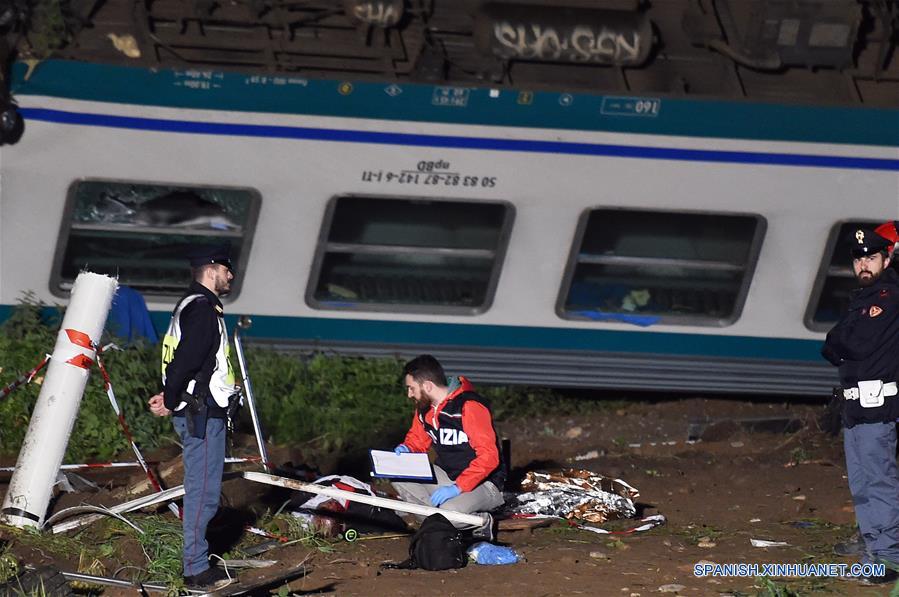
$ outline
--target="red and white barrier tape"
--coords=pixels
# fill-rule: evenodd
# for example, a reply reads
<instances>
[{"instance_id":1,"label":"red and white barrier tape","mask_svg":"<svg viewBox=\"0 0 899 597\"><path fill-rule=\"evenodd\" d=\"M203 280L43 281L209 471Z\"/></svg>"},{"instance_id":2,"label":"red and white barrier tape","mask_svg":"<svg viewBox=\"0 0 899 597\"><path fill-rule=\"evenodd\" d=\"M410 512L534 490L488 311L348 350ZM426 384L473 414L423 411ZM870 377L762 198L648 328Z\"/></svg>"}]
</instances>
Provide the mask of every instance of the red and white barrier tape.
<instances>
[{"instance_id":1,"label":"red and white barrier tape","mask_svg":"<svg viewBox=\"0 0 899 597\"><path fill-rule=\"evenodd\" d=\"M31 370L3 388L0 392L0 400L4 399L15 390L22 385L26 383L30 383L36 374L47 365L50 359L50 355L45 355L42 361L35 367Z\"/></svg>"}]
</instances>

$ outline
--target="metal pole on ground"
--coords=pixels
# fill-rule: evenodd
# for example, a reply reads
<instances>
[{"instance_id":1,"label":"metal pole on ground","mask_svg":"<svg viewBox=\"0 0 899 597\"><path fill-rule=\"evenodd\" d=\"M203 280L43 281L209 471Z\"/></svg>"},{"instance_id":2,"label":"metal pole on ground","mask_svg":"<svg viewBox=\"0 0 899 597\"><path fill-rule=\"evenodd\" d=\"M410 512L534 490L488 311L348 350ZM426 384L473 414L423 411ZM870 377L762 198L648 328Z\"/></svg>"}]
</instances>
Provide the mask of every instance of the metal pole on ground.
<instances>
[{"instance_id":1,"label":"metal pole on ground","mask_svg":"<svg viewBox=\"0 0 899 597\"><path fill-rule=\"evenodd\" d=\"M241 316L235 329L233 336L243 383L244 392L248 405L253 425L260 456L262 460L262 464L267 473L271 471L261 427L255 404L251 383L246 365L246 361L243 349L240 330L249 328L252 324L252 320L246 316Z\"/></svg>"},{"instance_id":2,"label":"metal pole on ground","mask_svg":"<svg viewBox=\"0 0 899 597\"><path fill-rule=\"evenodd\" d=\"M53 488L63 458L95 356L95 346L102 333L117 284L114 278L83 271L75 280L70 300L29 425L0 513L0 519L15 527L42 526Z\"/></svg>"},{"instance_id":3,"label":"metal pole on ground","mask_svg":"<svg viewBox=\"0 0 899 597\"><path fill-rule=\"evenodd\" d=\"M133 468L142 467L142 464L138 462L105 462L101 463L62 464L59 469L63 471L69 471L103 469L114 468ZM230 457L225 459L225 464L248 463L254 463L260 461L259 457L254 456L252 457ZM13 472L16 467L0 467L0 472ZM144 461L148 465L158 465L159 461Z\"/></svg>"}]
</instances>

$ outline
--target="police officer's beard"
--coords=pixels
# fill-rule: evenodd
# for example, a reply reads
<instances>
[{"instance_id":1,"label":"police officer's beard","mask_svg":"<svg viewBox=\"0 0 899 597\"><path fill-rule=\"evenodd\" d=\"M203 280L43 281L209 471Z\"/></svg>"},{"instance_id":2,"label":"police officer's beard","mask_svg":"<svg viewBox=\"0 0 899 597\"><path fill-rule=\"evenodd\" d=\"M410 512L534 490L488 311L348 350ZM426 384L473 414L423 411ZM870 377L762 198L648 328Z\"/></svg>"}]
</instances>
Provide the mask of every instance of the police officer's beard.
<instances>
[{"instance_id":1,"label":"police officer's beard","mask_svg":"<svg viewBox=\"0 0 899 597\"><path fill-rule=\"evenodd\" d=\"M867 270L861 270L856 277L858 282L861 287L868 287L874 284L880 277L880 273L876 274Z\"/></svg>"},{"instance_id":2,"label":"police officer's beard","mask_svg":"<svg viewBox=\"0 0 899 597\"><path fill-rule=\"evenodd\" d=\"M226 279L218 279L216 282L216 293L218 297L223 297L227 296L230 292L230 282Z\"/></svg>"}]
</instances>

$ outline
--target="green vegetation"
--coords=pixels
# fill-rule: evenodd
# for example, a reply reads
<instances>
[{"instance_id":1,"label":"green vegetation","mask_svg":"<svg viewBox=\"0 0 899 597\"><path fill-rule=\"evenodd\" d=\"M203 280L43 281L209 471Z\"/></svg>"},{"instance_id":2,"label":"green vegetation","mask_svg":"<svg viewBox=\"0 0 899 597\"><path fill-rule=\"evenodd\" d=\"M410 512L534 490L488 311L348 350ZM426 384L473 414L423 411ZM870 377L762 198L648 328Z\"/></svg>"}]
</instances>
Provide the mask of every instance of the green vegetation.
<instances>
[{"instance_id":1,"label":"green vegetation","mask_svg":"<svg viewBox=\"0 0 899 597\"><path fill-rule=\"evenodd\" d=\"M71 537L60 534L54 534L42 533L34 527L26 527L22 529L3 526L4 533L14 537L17 543L26 546L39 548L43 551L64 557L72 558L81 554L83 547L81 542Z\"/></svg>"},{"instance_id":2,"label":"green vegetation","mask_svg":"<svg viewBox=\"0 0 899 597\"><path fill-rule=\"evenodd\" d=\"M248 346L247 359L257 403L270 442L299 446L313 460L322 454L348 454L373 446L389 446L401 440L413 414L400 381L402 361L390 358L368 359L317 354L304 357ZM169 420L152 416L145 405L148 398L160 390L158 346L137 343L122 350L110 350L102 357L112 380L114 393L137 443L148 451L175 438ZM46 353L52 351L63 314L61 308L48 308L27 295L0 328L0 388L10 383L35 366ZM119 454L127 454L129 448L107 398L102 379L95 370L89 380L65 457L67 462L107 461ZM543 389L496 387L477 388L492 402L496 418L529 417L552 410L557 415L575 415L609 405L579 398L568 397ZM0 434L0 454L14 457L22 443L46 368L31 383L22 386L0 403L0 419L5 423Z\"/></svg>"},{"instance_id":3,"label":"green vegetation","mask_svg":"<svg viewBox=\"0 0 899 597\"><path fill-rule=\"evenodd\" d=\"M725 534L723 531L707 525L695 525L691 524L684 527L672 529L672 534L682 537L686 541L697 546L699 543L714 542Z\"/></svg>"},{"instance_id":4,"label":"green vegetation","mask_svg":"<svg viewBox=\"0 0 899 597\"><path fill-rule=\"evenodd\" d=\"M305 547L325 553L330 553L334 551L332 544L336 539L325 539L303 519L289 514L277 513L273 515L267 515L263 517L260 523L263 529L282 536L289 540L284 544L300 543Z\"/></svg>"},{"instance_id":5,"label":"green vegetation","mask_svg":"<svg viewBox=\"0 0 899 597\"><path fill-rule=\"evenodd\" d=\"M179 595L184 587L181 562L183 539L181 521L167 513L161 515L130 513L127 518L144 532L142 533L114 518L103 519L71 535L56 535L35 530L0 526L0 536L9 542L0 546L0 585L22 573L22 567L8 548L14 543L28 548L44 557L73 562L77 560L77 571L100 576L111 576L114 569L120 571L119 578L157 582L167 585L169 595ZM291 515L265 513L255 524L289 540L285 545L299 543L310 550L327 553L334 551L333 544L341 540L336 538L323 538L301 520ZM225 559L246 557L240 548L259 543L260 537L245 532L236 548L224 555ZM72 587L91 594L103 588L80 582Z\"/></svg>"},{"instance_id":6,"label":"green vegetation","mask_svg":"<svg viewBox=\"0 0 899 597\"><path fill-rule=\"evenodd\" d=\"M798 593L792 590L784 584L779 583L772 580L768 577L761 577L756 585L759 589L757 595L760 597L799 597Z\"/></svg>"},{"instance_id":7,"label":"green vegetation","mask_svg":"<svg viewBox=\"0 0 899 597\"><path fill-rule=\"evenodd\" d=\"M148 448L157 445L172 429L169 421L152 416L146 408L146 400L159 389L157 347L138 345L121 351L111 350L102 358L112 377L115 394L137 443ZM0 326L0 387L5 386L36 366L43 356L53 350L62 316L61 310L46 309L27 296L13 311L11 317ZM86 389L74 430L70 438L66 458L67 462L105 461L129 448L104 390L101 377L94 370ZM30 383L20 387L0 403L0 418L4 423L0 436L0 453L13 456L17 454L26 432L31 414L46 372L46 368Z\"/></svg>"},{"instance_id":8,"label":"green vegetation","mask_svg":"<svg viewBox=\"0 0 899 597\"><path fill-rule=\"evenodd\" d=\"M146 571L145 579L151 579L163 582L171 588L179 588L183 586L183 579L181 575L182 564L181 562L183 543L182 525L180 520L172 516L147 516L135 521L145 533L139 533L133 529L116 521L119 526L121 533L131 535L139 542L147 561L143 563Z\"/></svg>"},{"instance_id":9,"label":"green vegetation","mask_svg":"<svg viewBox=\"0 0 899 597\"><path fill-rule=\"evenodd\" d=\"M71 40L72 33L66 20L61 0L35 0L32 4L30 17L27 28L27 38L33 57L42 60L48 58L54 51L63 47Z\"/></svg>"},{"instance_id":10,"label":"green vegetation","mask_svg":"<svg viewBox=\"0 0 899 597\"><path fill-rule=\"evenodd\" d=\"M8 551L8 543L0 551L0 586L18 575L20 568L19 564L15 556Z\"/></svg>"},{"instance_id":11,"label":"green vegetation","mask_svg":"<svg viewBox=\"0 0 899 597\"><path fill-rule=\"evenodd\" d=\"M790 454L790 464L797 465L806 462L811 459L810 453L804 446L800 446L793 449Z\"/></svg>"}]
</instances>

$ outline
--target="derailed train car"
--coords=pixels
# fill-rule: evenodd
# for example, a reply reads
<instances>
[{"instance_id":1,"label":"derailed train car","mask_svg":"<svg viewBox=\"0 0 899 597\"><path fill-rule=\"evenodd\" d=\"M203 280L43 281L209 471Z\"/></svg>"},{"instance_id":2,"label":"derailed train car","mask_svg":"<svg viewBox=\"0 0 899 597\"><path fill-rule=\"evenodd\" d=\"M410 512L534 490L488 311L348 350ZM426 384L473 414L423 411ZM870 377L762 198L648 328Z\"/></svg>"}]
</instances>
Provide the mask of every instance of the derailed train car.
<instances>
[{"instance_id":1,"label":"derailed train car","mask_svg":"<svg viewBox=\"0 0 899 597\"><path fill-rule=\"evenodd\" d=\"M255 318L247 338L291 350L403 356L427 351L478 381L578 387L798 395L828 394L836 373L819 356L820 342L844 306L853 283L842 237L859 222L876 224L899 214L899 111L775 105L322 80L191 70L147 70L49 60L27 78L19 68L12 88L27 124L22 140L0 152L0 310L7 312L26 290L47 302L62 302L81 268L118 275L120 282L143 292L160 329L188 279L182 252L193 243L231 241L240 273L226 311Z\"/></svg>"}]
</instances>

